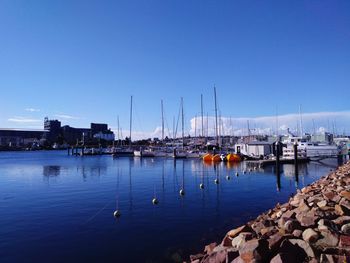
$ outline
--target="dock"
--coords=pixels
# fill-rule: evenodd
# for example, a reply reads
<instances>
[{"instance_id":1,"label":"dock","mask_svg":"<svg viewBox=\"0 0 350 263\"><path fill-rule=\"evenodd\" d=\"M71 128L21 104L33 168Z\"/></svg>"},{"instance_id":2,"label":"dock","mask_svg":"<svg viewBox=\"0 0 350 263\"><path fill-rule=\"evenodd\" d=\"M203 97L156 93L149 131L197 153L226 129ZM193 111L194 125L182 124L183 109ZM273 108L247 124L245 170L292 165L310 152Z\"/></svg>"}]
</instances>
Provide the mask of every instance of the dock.
<instances>
[{"instance_id":1,"label":"dock","mask_svg":"<svg viewBox=\"0 0 350 263\"><path fill-rule=\"evenodd\" d=\"M245 162L249 165L256 167L256 166L261 167L263 167L267 165L276 165L276 159L263 159L261 160L246 160ZM296 161L292 158L280 158L279 162L281 163L279 164L294 164L295 162ZM306 157L302 157L304 158L298 158L297 161L299 163L306 163L310 161L310 158Z\"/></svg>"}]
</instances>

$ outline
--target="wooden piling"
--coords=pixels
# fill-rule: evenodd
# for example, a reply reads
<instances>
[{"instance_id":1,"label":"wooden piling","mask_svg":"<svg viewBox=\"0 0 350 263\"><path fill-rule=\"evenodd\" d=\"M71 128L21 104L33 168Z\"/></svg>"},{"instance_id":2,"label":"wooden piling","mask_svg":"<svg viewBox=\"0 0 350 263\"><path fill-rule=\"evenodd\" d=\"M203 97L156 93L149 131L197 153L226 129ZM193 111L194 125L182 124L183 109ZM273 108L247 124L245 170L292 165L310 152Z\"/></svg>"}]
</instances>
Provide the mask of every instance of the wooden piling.
<instances>
[{"instance_id":1,"label":"wooden piling","mask_svg":"<svg viewBox=\"0 0 350 263\"><path fill-rule=\"evenodd\" d=\"M296 141L293 146L294 156L294 161L295 175L295 179L297 183L298 181L298 145Z\"/></svg>"}]
</instances>

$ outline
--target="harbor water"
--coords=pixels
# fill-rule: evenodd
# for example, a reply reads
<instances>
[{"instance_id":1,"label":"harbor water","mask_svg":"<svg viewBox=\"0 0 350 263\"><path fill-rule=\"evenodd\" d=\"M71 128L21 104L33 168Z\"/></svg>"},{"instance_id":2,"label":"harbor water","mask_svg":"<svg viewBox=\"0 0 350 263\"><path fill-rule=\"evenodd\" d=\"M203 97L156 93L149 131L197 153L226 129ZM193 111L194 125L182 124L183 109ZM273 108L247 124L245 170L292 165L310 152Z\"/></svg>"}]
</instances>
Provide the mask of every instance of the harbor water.
<instances>
[{"instance_id":1,"label":"harbor water","mask_svg":"<svg viewBox=\"0 0 350 263\"><path fill-rule=\"evenodd\" d=\"M299 165L298 176L295 176L294 165L281 165L281 175L276 176L274 166L268 166L263 169L250 167L244 162L237 164L220 163L216 165L206 164L198 159L146 158L137 158L102 156L67 156L66 151L38 151L36 152L0 152L0 262L177 262L181 262L191 254L202 250L207 243L220 239L227 231L244 223L272 207L278 202L283 203L299 188L315 181L336 167L338 160L328 160ZM122 215L117 219L112 215L117 209ZM157 205L151 204L154 197L160 201ZM183 188L184 196L178 193ZM198 187L202 182L204 189Z\"/></svg>"}]
</instances>

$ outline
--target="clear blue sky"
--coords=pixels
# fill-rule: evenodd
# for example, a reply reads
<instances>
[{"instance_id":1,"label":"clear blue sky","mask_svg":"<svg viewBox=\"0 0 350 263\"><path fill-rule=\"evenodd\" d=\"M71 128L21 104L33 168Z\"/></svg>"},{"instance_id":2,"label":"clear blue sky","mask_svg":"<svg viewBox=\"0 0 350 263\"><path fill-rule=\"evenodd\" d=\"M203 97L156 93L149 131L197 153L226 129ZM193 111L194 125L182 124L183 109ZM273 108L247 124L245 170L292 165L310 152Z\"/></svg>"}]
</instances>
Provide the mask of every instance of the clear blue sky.
<instances>
[{"instance_id":1,"label":"clear blue sky","mask_svg":"<svg viewBox=\"0 0 350 263\"><path fill-rule=\"evenodd\" d=\"M300 103L304 112L349 111L350 86L350 1L245 1L214 1L164 0L126 1L0 0L0 127L31 127L42 126L41 119L45 116L62 119L63 124L85 127L91 122L106 122L111 126L116 126L116 119L119 114L122 128L128 128L130 94L134 96L134 128L141 131L150 131L160 124L160 100L163 99L166 117L170 127L174 115L178 114L180 96L184 97L186 122L200 112L200 94L204 95L204 112L214 115L213 85L216 85L220 111L223 116L252 117L275 115L277 106L279 114L297 112Z\"/></svg>"}]
</instances>

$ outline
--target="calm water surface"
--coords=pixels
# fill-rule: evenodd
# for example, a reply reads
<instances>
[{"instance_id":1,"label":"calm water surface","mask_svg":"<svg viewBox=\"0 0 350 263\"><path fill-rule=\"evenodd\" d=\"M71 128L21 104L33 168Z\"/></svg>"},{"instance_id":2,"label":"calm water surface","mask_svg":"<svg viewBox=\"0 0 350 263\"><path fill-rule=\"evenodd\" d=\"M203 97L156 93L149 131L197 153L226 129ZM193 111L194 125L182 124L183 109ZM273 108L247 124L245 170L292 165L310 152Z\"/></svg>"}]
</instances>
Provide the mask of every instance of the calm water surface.
<instances>
[{"instance_id":1,"label":"calm water surface","mask_svg":"<svg viewBox=\"0 0 350 263\"><path fill-rule=\"evenodd\" d=\"M219 241L228 230L246 222L272 207L278 202L285 202L292 193L328 173L331 168L336 166L336 161L328 161L326 165L316 163L300 166L298 181L296 181L293 165L283 165L280 180L276 177L273 166L243 174L247 163L242 163L236 166L228 166L222 163L217 166L206 165L200 160L191 160L120 158L114 159L110 156L84 157L67 156L66 151L51 151L47 152L0 152L0 262L179 262L191 253L196 253L202 250L204 245L215 240ZM117 220L112 216L117 207L121 212L121 217ZM159 204L155 207L151 201L155 195L159 200ZM186 194L181 198L178 192L183 187ZM199 188L199 183L204 183L204 191ZM214 183L215 178L219 178L219 185ZM232 177L228 181L226 175Z\"/></svg>"}]
</instances>

